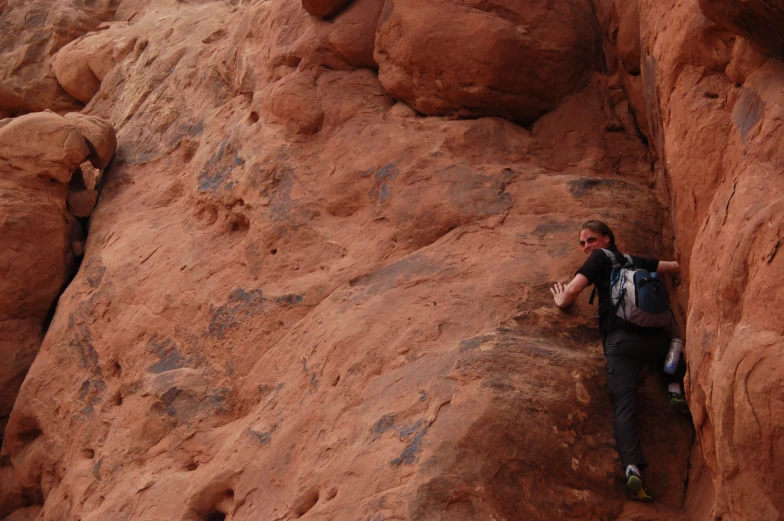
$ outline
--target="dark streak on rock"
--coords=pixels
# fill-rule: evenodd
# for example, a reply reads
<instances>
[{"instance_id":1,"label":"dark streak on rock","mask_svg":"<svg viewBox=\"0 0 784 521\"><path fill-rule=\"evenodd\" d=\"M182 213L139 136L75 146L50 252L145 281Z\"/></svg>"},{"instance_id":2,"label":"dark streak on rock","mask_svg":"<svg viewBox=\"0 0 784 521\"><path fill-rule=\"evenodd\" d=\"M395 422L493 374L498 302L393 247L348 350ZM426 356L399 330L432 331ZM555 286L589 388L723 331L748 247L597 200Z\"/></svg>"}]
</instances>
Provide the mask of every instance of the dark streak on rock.
<instances>
[{"instance_id":1,"label":"dark streak on rock","mask_svg":"<svg viewBox=\"0 0 784 521\"><path fill-rule=\"evenodd\" d=\"M386 266L374 272L350 282L350 287L364 287L368 293L375 294L392 288L399 284L406 282L417 276L425 276L436 273L440 269L436 266L427 262L422 256L416 254Z\"/></svg>"},{"instance_id":2,"label":"dark streak on rock","mask_svg":"<svg viewBox=\"0 0 784 521\"><path fill-rule=\"evenodd\" d=\"M390 461L390 464L394 466L405 465L409 465L413 463L417 454L421 449L421 442L428 430L429 426L425 426L421 431L419 431L413 439L403 451L400 456Z\"/></svg>"},{"instance_id":3,"label":"dark streak on rock","mask_svg":"<svg viewBox=\"0 0 784 521\"><path fill-rule=\"evenodd\" d=\"M258 432L251 429L246 430L251 437L255 441L261 445L265 445L271 441L271 432Z\"/></svg>"},{"instance_id":4,"label":"dark streak on rock","mask_svg":"<svg viewBox=\"0 0 784 521\"><path fill-rule=\"evenodd\" d=\"M742 87L740 95L732 110L732 120L739 130L744 144L750 130L761 120L764 115L764 104L755 91L746 87Z\"/></svg>"},{"instance_id":5,"label":"dark streak on rock","mask_svg":"<svg viewBox=\"0 0 784 521\"><path fill-rule=\"evenodd\" d=\"M487 341L493 337L486 335L482 335L469 339L465 339L460 342L459 347L461 353L478 348L481 344Z\"/></svg>"},{"instance_id":6,"label":"dark streak on rock","mask_svg":"<svg viewBox=\"0 0 784 521\"><path fill-rule=\"evenodd\" d=\"M399 173L399 168L394 163L390 163L383 166L377 170L374 176L376 180L384 179L393 180Z\"/></svg>"},{"instance_id":7,"label":"dark streak on rock","mask_svg":"<svg viewBox=\"0 0 784 521\"><path fill-rule=\"evenodd\" d=\"M98 259L92 257L85 267L85 273L89 286L96 289L101 283L103 277L106 271L106 267L102 265Z\"/></svg>"},{"instance_id":8,"label":"dark streak on rock","mask_svg":"<svg viewBox=\"0 0 784 521\"><path fill-rule=\"evenodd\" d=\"M192 366L193 362L190 358L185 358L180 354L178 346L169 338L162 338L155 334L150 340L148 346L159 357L159 361L149 368L152 373L158 374L184 367L188 367Z\"/></svg>"},{"instance_id":9,"label":"dark streak on rock","mask_svg":"<svg viewBox=\"0 0 784 521\"><path fill-rule=\"evenodd\" d=\"M369 190L369 198L372 200L378 200L381 204L385 203L389 200L391 193L390 188L388 183L396 178L399 173L399 169L397 165L392 162L381 167L375 171L373 187Z\"/></svg>"},{"instance_id":10,"label":"dark streak on rock","mask_svg":"<svg viewBox=\"0 0 784 521\"><path fill-rule=\"evenodd\" d=\"M75 348L79 355L79 364L81 368L93 370L94 373L98 367L99 361L99 357L91 342L91 333L89 327L82 324L77 325L75 316L73 313L69 315L69 328L73 334L70 343L71 347ZM82 309L80 308L77 313Z\"/></svg>"},{"instance_id":11,"label":"dark streak on rock","mask_svg":"<svg viewBox=\"0 0 784 521\"><path fill-rule=\"evenodd\" d=\"M418 431L423 423L423 419L418 419L414 424L405 426L397 431L401 438L405 438Z\"/></svg>"},{"instance_id":12,"label":"dark streak on rock","mask_svg":"<svg viewBox=\"0 0 784 521\"><path fill-rule=\"evenodd\" d=\"M99 458L95 463L93 467L92 472L95 477L97 481L100 481L100 471L102 466L103 458Z\"/></svg>"},{"instance_id":13,"label":"dark streak on rock","mask_svg":"<svg viewBox=\"0 0 784 521\"><path fill-rule=\"evenodd\" d=\"M581 197L590 191L598 187L603 187L610 188L616 184L616 180L606 179L583 178L570 181L569 184L569 190L572 195L576 197Z\"/></svg>"},{"instance_id":14,"label":"dark streak on rock","mask_svg":"<svg viewBox=\"0 0 784 521\"><path fill-rule=\"evenodd\" d=\"M385 414L381 418L372 429L372 433L376 436L393 429L395 422L396 416L391 414Z\"/></svg>"},{"instance_id":15,"label":"dark streak on rock","mask_svg":"<svg viewBox=\"0 0 784 521\"><path fill-rule=\"evenodd\" d=\"M102 395L106 388L106 385L100 376L95 376L90 379L85 380L80 388L79 398L85 405L83 409L80 412L89 418L94 411L94 407L100 402Z\"/></svg>"},{"instance_id":16,"label":"dark streak on rock","mask_svg":"<svg viewBox=\"0 0 784 521\"><path fill-rule=\"evenodd\" d=\"M237 327L241 320L245 320L261 312L266 300L261 289L252 290L248 292L240 288L236 288L229 296L227 304L216 308L211 306L211 320L208 330L208 336L212 336L218 338L223 338L226 332Z\"/></svg>"},{"instance_id":17,"label":"dark streak on rock","mask_svg":"<svg viewBox=\"0 0 784 521\"><path fill-rule=\"evenodd\" d=\"M289 294L273 298L275 303L287 306L294 306L299 304L303 302L305 296L294 294Z\"/></svg>"},{"instance_id":18,"label":"dark streak on rock","mask_svg":"<svg viewBox=\"0 0 784 521\"><path fill-rule=\"evenodd\" d=\"M177 128L175 134L169 142L169 147L172 149L182 142L186 137L193 138L202 134L204 127L203 119L197 123L189 122L182 123Z\"/></svg>"},{"instance_id":19,"label":"dark streak on rock","mask_svg":"<svg viewBox=\"0 0 784 521\"><path fill-rule=\"evenodd\" d=\"M643 83L643 90L649 122L649 128L643 130L647 130L654 141L654 145L658 156L662 164L666 164L664 154L664 138L661 112L658 91L658 62L654 56L646 54L645 58L641 62L641 72Z\"/></svg>"},{"instance_id":20,"label":"dark streak on rock","mask_svg":"<svg viewBox=\"0 0 784 521\"><path fill-rule=\"evenodd\" d=\"M226 180L235 167L244 164L244 160L239 156L239 151L235 150L228 137L220 145L217 152L210 157L205 164L198 178L198 187L199 191L216 191Z\"/></svg>"},{"instance_id":21,"label":"dark streak on rock","mask_svg":"<svg viewBox=\"0 0 784 521\"><path fill-rule=\"evenodd\" d=\"M206 403L210 408L218 412L227 412L228 408L226 407L227 399L231 393L231 391L227 386L223 386L219 389L210 389L207 394Z\"/></svg>"}]
</instances>

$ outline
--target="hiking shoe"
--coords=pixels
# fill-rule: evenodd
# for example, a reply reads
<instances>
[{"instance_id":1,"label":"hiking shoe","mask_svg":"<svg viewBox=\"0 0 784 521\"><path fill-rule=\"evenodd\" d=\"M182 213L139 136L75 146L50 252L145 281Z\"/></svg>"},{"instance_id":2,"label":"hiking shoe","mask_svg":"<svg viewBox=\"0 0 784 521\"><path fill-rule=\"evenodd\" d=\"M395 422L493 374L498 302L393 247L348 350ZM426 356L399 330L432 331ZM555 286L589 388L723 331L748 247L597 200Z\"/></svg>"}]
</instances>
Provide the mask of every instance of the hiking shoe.
<instances>
[{"instance_id":1,"label":"hiking shoe","mask_svg":"<svg viewBox=\"0 0 784 521\"><path fill-rule=\"evenodd\" d=\"M679 393L669 392L670 404L670 408L678 412L683 415L690 415L688 404L683 394Z\"/></svg>"},{"instance_id":2,"label":"hiking shoe","mask_svg":"<svg viewBox=\"0 0 784 521\"><path fill-rule=\"evenodd\" d=\"M637 493L632 495L631 500L648 503L655 501L655 498L651 495L643 488L641 487Z\"/></svg>"},{"instance_id":3,"label":"hiking shoe","mask_svg":"<svg viewBox=\"0 0 784 521\"><path fill-rule=\"evenodd\" d=\"M650 502L654 501L653 496L648 493L643 486L641 476L632 470L627 472L627 480L626 485L632 500L643 502Z\"/></svg>"},{"instance_id":4,"label":"hiking shoe","mask_svg":"<svg viewBox=\"0 0 784 521\"><path fill-rule=\"evenodd\" d=\"M642 488L642 481L640 476L632 472L627 478L626 486L629 491L633 496L637 494Z\"/></svg>"}]
</instances>

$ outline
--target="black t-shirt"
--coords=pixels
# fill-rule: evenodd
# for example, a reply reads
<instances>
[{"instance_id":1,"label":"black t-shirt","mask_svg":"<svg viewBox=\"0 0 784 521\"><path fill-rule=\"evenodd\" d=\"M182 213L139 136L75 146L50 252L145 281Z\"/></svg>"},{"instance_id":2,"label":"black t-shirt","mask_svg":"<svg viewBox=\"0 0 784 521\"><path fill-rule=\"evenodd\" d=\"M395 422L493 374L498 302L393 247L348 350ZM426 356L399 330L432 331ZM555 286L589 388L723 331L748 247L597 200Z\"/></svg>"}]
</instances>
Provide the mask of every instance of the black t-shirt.
<instances>
[{"instance_id":1,"label":"black t-shirt","mask_svg":"<svg viewBox=\"0 0 784 521\"><path fill-rule=\"evenodd\" d=\"M616 324L611 313L610 304L610 289L609 284L612 271L612 262L605 252L598 250L593 250L587 260L577 271L588 279L589 283L596 285L599 302L599 320L600 330L604 332L620 327L636 330L640 328L642 333L649 329L658 329L656 328L642 328L636 327L632 324ZM659 259L652 259L636 256L631 256L634 267L652 272L657 271ZM606 248L616 254L622 262L622 255L614 244Z\"/></svg>"}]
</instances>

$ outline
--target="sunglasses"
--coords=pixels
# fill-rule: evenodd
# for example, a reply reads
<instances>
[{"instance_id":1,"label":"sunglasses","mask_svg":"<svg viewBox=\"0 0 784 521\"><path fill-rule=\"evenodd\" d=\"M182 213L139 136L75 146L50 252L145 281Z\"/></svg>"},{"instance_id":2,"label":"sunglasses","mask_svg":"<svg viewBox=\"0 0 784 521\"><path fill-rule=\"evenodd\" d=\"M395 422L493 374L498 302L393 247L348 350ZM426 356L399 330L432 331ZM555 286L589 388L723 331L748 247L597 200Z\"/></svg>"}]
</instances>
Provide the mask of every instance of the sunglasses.
<instances>
[{"instance_id":1,"label":"sunglasses","mask_svg":"<svg viewBox=\"0 0 784 521\"><path fill-rule=\"evenodd\" d=\"M595 236L590 236L592 237L588 237L585 241L581 240L579 241L580 247L584 247L586 243L588 244L592 244L598 240L599 239Z\"/></svg>"}]
</instances>

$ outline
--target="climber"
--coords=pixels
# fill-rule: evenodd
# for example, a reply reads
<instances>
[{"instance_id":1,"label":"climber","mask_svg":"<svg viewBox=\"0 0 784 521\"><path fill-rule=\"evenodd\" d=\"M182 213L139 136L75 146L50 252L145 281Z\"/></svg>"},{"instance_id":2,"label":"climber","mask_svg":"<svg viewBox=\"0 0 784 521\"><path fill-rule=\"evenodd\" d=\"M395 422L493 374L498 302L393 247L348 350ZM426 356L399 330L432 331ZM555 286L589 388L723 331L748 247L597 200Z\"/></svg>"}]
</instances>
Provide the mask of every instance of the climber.
<instances>
[{"instance_id":1,"label":"climber","mask_svg":"<svg viewBox=\"0 0 784 521\"><path fill-rule=\"evenodd\" d=\"M599 297L599 327L604 336L604 352L607 363L607 383L615 413L615 435L628 489L635 500L649 501L653 499L643 486L640 471L647 466L637 431L636 419L638 376L643 365L650 364L661 370L664 365L671 342L671 334L663 327L645 327L628 322L618 317L612 304L610 280L613 269L630 261L634 267L661 274L678 274L678 261L662 261L635 256L624 256L618 251L613 233L605 223L595 220L589 220L580 227L579 237L580 245L588 259L578 270L573 280L566 285L557 283L550 289L556 305L560 308L568 308L587 285L594 284ZM671 408L688 415L688 406L685 400L682 387L685 365L681 356L673 375L666 374ZM666 320L671 320L671 311Z\"/></svg>"}]
</instances>

